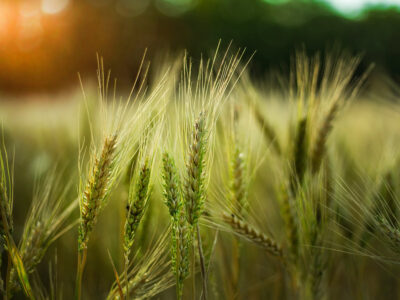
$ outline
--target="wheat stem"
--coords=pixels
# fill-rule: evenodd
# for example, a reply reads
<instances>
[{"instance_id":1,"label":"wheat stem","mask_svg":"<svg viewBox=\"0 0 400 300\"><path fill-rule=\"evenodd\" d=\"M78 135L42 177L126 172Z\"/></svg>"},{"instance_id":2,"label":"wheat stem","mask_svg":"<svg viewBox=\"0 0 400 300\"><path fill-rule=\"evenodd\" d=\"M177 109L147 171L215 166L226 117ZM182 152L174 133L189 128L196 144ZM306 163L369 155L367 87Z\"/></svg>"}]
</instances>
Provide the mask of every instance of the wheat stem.
<instances>
[{"instance_id":1,"label":"wheat stem","mask_svg":"<svg viewBox=\"0 0 400 300\"><path fill-rule=\"evenodd\" d=\"M79 300L81 299L82 283L82 279L84 270L86 263L87 253L87 249L85 248L78 251L77 271L76 284L76 299Z\"/></svg>"},{"instance_id":2,"label":"wheat stem","mask_svg":"<svg viewBox=\"0 0 400 300\"><path fill-rule=\"evenodd\" d=\"M202 243L201 238L199 225L197 222L196 229L197 233L198 249L199 254L201 271L203 286L203 293L202 291L203 299L206 300L207 298L207 275L205 267L205 260L202 247Z\"/></svg>"},{"instance_id":3,"label":"wheat stem","mask_svg":"<svg viewBox=\"0 0 400 300\"><path fill-rule=\"evenodd\" d=\"M298 230L296 225L296 221L291 205L290 196L289 192L284 185L281 192L281 211L282 217L285 223L286 233L287 238L289 243L289 247L292 259L296 262L298 254Z\"/></svg>"}]
</instances>

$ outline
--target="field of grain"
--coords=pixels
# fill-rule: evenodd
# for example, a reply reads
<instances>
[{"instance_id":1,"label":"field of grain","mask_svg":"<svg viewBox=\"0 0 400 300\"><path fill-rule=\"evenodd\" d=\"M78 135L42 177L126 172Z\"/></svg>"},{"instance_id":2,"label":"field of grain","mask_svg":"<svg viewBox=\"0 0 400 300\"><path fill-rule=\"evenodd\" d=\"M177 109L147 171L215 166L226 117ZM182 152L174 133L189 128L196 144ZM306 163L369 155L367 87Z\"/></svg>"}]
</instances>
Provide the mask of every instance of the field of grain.
<instances>
[{"instance_id":1,"label":"field of grain","mask_svg":"<svg viewBox=\"0 0 400 300\"><path fill-rule=\"evenodd\" d=\"M0 291L5 299L359 299L395 299L399 297L400 227L400 107L396 97L397 87L376 89L371 83L374 69L359 70L360 59L343 52L309 56L300 51L295 55L289 74L274 74L277 83L253 79L246 67L251 58L249 53L229 49L216 51L209 59L192 59L186 54L172 61L150 67L144 57L131 91L120 91L102 59L98 59L98 82L94 84L82 78L76 89L51 99L20 103L7 99L1 103L2 137L0 194L1 230L1 272Z\"/></svg>"}]
</instances>

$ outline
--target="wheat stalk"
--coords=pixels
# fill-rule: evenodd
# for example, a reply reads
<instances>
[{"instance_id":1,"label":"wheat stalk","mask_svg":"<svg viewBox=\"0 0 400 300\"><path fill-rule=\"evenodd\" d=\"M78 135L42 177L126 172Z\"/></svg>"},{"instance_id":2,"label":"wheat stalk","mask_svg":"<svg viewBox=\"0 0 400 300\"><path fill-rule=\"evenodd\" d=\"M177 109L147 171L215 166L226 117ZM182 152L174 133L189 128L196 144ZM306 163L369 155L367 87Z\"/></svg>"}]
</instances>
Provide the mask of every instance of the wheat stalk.
<instances>
[{"instance_id":1,"label":"wheat stalk","mask_svg":"<svg viewBox=\"0 0 400 300\"><path fill-rule=\"evenodd\" d=\"M189 252L191 236L187 226L186 218L180 191L180 181L173 158L166 152L163 155L163 169L164 191L164 198L172 220L172 245L171 249L172 257L172 265L173 271L176 277L177 299L181 299L183 291L183 283L189 272Z\"/></svg>"},{"instance_id":2,"label":"wheat stalk","mask_svg":"<svg viewBox=\"0 0 400 300\"><path fill-rule=\"evenodd\" d=\"M12 218L11 211L10 206L9 208L10 203L6 188L3 181L5 180L2 176L0 184L0 206L1 216L0 221L1 219L0 226L0 268L2 264L2 259L1 257L4 249L7 249L6 236L9 235L12 228ZM0 291L5 294L6 292L4 282L0 272ZM8 280L5 281L8 282Z\"/></svg>"},{"instance_id":3,"label":"wheat stalk","mask_svg":"<svg viewBox=\"0 0 400 300\"><path fill-rule=\"evenodd\" d=\"M201 271L203 282L203 298L207 300L207 282L205 265L205 261L202 248L199 224L198 225L198 220L202 213L205 195L204 186L204 172L206 148L206 126L205 113L201 112L199 117L195 123L194 129L192 135L192 140L190 146L186 165L187 175L184 187L184 194L186 213L186 217L191 227L192 232L197 231L197 240L200 262Z\"/></svg>"},{"instance_id":4,"label":"wheat stalk","mask_svg":"<svg viewBox=\"0 0 400 300\"><path fill-rule=\"evenodd\" d=\"M195 227L202 212L204 201L204 172L206 145L205 114L201 113L195 124L192 136L192 141L189 150L186 165L187 175L185 179L184 190L185 205L187 213L188 223Z\"/></svg>"},{"instance_id":5,"label":"wheat stalk","mask_svg":"<svg viewBox=\"0 0 400 300\"><path fill-rule=\"evenodd\" d=\"M6 249L8 253L8 261L5 282L6 285L5 292L3 286L4 282L2 282L2 286L4 298L8 299L12 297L12 287L11 276L13 268L16 270L17 274L26 297L30 299L35 299L29 280L27 272L22 260L18 249L12 235L13 230L12 209L13 201L12 186L13 182L10 175L8 162L7 159L7 153L4 149L5 155L5 163L2 154L0 154L0 222L1 246L1 250Z\"/></svg>"},{"instance_id":6,"label":"wheat stalk","mask_svg":"<svg viewBox=\"0 0 400 300\"><path fill-rule=\"evenodd\" d=\"M94 163L88 178L85 189L81 197L80 206L80 218L78 242L78 261L76 285L76 298L80 300L81 294L81 286L83 273L86 262L87 252L87 246L91 232L96 222L102 203L110 188L109 184L111 173L111 168L113 161L117 140L117 135L114 134L106 138L103 144L103 148L100 156L95 158Z\"/></svg>"},{"instance_id":7,"label":"wheat stalk","mask_svg":"<svg viewBox=\"0 0 400 300\"><path fill-rule=\"evenodd\" d=\"M288 190L286 186L282 186L281 195L281 214L283 219L285 223L286 233L287 239L289 243L289 248L291 253L292 259L296 262L298 254L298 242L299 238L298 233L298 229L296 225L296 219L292 208L290 195Z\"/></svg>"},{"instance_id":8,"label":"wheat stalk","mask_svg":"<svg viewBox=\"0 0 400 300\"><path fill-rule=\"evenodd\" d=\"M241 152L236 140L233 156L231 160L230 177L230 184L229 189L231 201L234 208L233 211L241 215L248 209L247 193L248 186L247 177L246 163L243 152ZM241 246L238 240L235 237L232 241L232 257L231 278L233 290L233 295L239 292L238 288L240 269L240 250Z\"/></svg>"}]
</instances>

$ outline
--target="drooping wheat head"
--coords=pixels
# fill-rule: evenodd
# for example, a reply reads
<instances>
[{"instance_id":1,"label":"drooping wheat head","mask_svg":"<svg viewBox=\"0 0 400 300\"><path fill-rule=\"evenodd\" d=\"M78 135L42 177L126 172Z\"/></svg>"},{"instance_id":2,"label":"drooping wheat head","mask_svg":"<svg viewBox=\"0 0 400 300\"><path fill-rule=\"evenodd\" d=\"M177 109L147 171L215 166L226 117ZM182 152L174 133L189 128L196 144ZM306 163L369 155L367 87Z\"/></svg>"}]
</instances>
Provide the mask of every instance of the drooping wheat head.
<instances>
[{"instance_id":1,"label":"drooping wheat head","mask_svg":"<svg viewBox=\"0 0 400 300\"><path fill-rule=\"evenodd\" d=\"M244 221L240 220L239 218L232 214L223 213L223 218L224 222L228 224L235 233L244 238L254 243L265 250L268 253L274 256L281 257L283 256L283 250L275 241L252 226Z\"/></svg>"}]
</instances>

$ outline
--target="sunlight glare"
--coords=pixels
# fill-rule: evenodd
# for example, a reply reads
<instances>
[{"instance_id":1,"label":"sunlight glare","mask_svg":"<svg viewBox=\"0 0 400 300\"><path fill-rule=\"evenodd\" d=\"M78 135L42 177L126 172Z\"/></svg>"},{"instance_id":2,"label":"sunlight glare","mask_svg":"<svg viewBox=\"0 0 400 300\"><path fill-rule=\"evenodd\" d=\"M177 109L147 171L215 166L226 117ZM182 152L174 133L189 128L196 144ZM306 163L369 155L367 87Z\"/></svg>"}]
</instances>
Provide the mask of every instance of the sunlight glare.
<instances>
[{"instance_id":1,"label":"sunlight glare","mask_svg":"<svg viewBox=\"0 0 400 300\"><path fill-rule=\"evenodd\" d=\"M69 0L42 0L42 11L47 14L56 14L60 12L65 9L68 5L69 4Z\"/></svg>"}]
</instances>

